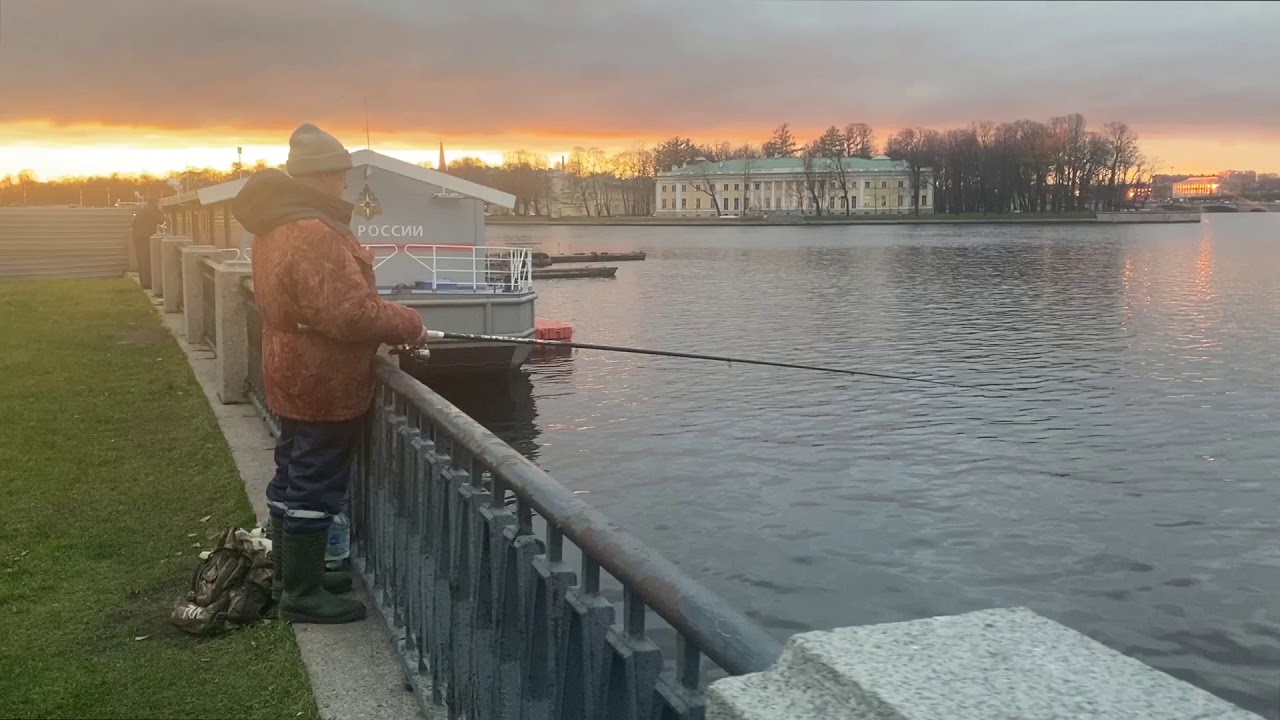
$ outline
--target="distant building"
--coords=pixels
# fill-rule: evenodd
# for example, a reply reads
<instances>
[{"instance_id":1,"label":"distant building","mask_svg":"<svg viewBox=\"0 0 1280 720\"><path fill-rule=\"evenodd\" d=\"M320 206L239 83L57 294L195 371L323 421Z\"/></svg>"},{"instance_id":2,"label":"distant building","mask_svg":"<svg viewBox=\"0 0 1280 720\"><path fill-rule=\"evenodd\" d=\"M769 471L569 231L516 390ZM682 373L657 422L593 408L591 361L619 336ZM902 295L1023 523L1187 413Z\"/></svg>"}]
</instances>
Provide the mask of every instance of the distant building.
<instances>
[{"instance_id":1,"label":"distant building","mask_svg":"<svg viewBox=\"0 0 1280 720\"><path fill-rule=\"evenodd\" d=\"M873 159L843 158L837 167L832 159L817 159L806 174L804 158L735 159L716 162L701 160L657 174L655 185L655 215L682 217L776 213L815 214L820 207L822 214L904 214L915 212L909 164L879 156ZM918 201L921 213L933 213L932 172L926 169L921 176Z\"/></svg>"},{"instance_id":2,"label":"distant building","mask_svg":"<svg viewBox=\"0 0 1280 720\"><path fill-rule=\"evenodd\" d=\"M1181 198L1204 198L1217 196L1220 185L1219 179L1214 176L1199 176L1187 178L1173 184L1172 197L1176 199Z\"/></svg>"},{"instance_id":3,"label":"distant building","mask_svg":"<svg viewBox=\"0 0 1280 720\"><path fill-rule=\"evenodd\" d=\"M1256 171L1227 170L1218 173L1218 178L1221 184L1220 191L1224 193L1241 194L1250 193L1256 190L1258 178Z\"/></svg>"},{"instance_id":4,"label":"distant building","mask_svg":"<svg viewBox=\"0 0 1280 720\"><path fill-rule=\"evenodd\" d=\"M1142 203L1152 198L1153 194L1153 186L1148 183L1139 183L1129 187L1127 194L1128 199L1133 202Z\"/></svg>"}]
</instances>

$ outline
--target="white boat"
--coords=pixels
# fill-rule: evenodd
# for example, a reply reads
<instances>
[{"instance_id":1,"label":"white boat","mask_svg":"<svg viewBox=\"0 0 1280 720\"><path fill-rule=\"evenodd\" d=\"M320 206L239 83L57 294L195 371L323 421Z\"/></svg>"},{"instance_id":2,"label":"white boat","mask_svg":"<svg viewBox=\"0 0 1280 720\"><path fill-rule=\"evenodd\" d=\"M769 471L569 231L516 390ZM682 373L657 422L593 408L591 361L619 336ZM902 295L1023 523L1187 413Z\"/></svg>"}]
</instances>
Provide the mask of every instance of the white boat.
<instances>
[{"instance_id":1,"label":"white boat","mask_svg":"<svg viewBox=\"0 0 1280 720\"><path fill-rule=\"evenodd\" d=\"M357 239L373 253L378 292L388 299L416 309L429 329L455 333L534 337L536 328L531 249L486 246L484 222L486 206L514 207L515 196L369 150L352 152L353 167L348 173L346 199L356 206L350 226ZM252 257L252 236L233 219L229 205L248 178L244 178L172 196L161 203L173 233L191 236L194 244L237 249L242 257ZM442 341L431 346L430 372L495 373L517 368L528 359L532 347L502 343Z\"/></svg>"}]
</instances>

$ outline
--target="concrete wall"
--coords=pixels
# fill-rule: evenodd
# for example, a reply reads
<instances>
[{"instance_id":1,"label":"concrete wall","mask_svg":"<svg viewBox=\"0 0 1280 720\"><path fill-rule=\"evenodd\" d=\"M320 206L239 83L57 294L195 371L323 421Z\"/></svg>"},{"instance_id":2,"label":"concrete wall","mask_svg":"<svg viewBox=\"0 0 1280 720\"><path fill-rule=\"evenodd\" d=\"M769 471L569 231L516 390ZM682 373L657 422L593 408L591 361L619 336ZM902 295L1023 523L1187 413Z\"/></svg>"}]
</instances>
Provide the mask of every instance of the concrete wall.
<instances>
[{"instance_id":1,"label":"concrete wall","mask_svg":"<svg viewBox=\"0 0 1280 720\"><path fill-rule=\"evenodd\" d=\"M134 212L132 208L0 207L0 277L102 277L119 276L125 272L129 257L128 244L130 228Z\"/></svg>"},{"instance_id":2,"label":"concrete wall","mask_svg":"<svg viewBox=\"0 0 1280 720\"><path fill-rule=\"evenodd\" d=\"M1201 222L1201 213L1197 212L1097 212L1096 217L1098 222L1113 223L1196 223Z\"/></svg>"}]
</instances>

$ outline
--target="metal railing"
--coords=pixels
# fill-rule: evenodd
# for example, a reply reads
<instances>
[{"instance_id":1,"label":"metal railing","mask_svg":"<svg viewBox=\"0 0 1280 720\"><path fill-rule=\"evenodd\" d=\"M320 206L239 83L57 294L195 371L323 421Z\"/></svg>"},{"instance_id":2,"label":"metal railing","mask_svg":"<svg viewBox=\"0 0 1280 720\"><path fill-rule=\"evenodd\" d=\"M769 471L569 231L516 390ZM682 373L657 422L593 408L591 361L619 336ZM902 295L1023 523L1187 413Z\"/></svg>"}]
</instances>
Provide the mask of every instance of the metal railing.
<instances>
[{"instance_id":1,"label":"metal railing","mask_svg":"<svg viewBox=\"0 0 1280 720\"><path fill-rule=\"evenodd\" d=\"M451 291L497 293L523 293L532 291L532 251L528 248L495 247L460 245L407 244L403 245L366 245L376 258L375 269L394 257L402 253L427 271L427 278L420 289L436 292Z\"/></svg>"},{"instance_id":2,"label":"metal railing","mask_svg":"<svg viewBox=\"0 0 1280 720\"><path fill-rule=\"evenodd\" d=\"M781 646L766 631L566 489L508 445L385 358L375 358L378 387L352 489L354 542L352 555L393 633L399 634L402 659L410 676L430 678L430 695L415 683L421 703L448 706L452 718L702 718L703 654L731 675L765 670L777 659ZM676 631L674 669L664 673L662 653L645 631L648 608ZM616 606L601 592L602 569L621 584L621 622L615 621ZM565 562L566 539L581 555L580 574Z\"/></svg>"},{"instance_id":3,"label":"metal railing","mask_svg":"<svg viewBox=\"0 0 1280 720\"><path fill-rule=\"evenodd\" d=\"M211 347L216 349L217 332L216 303L217 296L216 292L215 271L212 261L207 258L200 260L202 292L202 321L203 341Z\"/></svg>"},{"instance_id":4,"label":"metal railing","mask_svg":"<svg viewBox=\"0 0 1280 720\"><path fill-rule=\"evenodd\" d=\"M763 671L777 659L782 647L765 630L573 494L514 449L383 356L374 359L377 387L351 485L352 564L370 590L374 607L397 640L400 658L423 709L447 707L451 718L698 719L703 718L703 656L729 674ZM261 362L261 319L254 302L251 279L244 280L249 354L248 396L275 434L280 425L266 403ZM665 665L657 634L675 657ZM651 613L670 627L646 626Z\"/></svg>"}]
</instances>

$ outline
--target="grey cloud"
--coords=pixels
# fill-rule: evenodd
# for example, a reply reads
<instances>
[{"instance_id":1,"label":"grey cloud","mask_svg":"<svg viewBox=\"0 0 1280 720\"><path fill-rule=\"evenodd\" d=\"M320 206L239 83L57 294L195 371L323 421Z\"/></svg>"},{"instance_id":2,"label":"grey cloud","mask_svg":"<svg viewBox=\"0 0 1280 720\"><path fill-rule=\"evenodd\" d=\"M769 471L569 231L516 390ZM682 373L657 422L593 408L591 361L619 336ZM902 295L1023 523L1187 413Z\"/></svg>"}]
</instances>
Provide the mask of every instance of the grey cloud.
<instances>
[{"instance_id":1,"label":"grey cloud","mask_svg":"<svg viewBox=\"0 0 1280 720\"><path fill-rule=\"evenodd\" d=\"M946 127L978 119L1010 120L1079 111L1095 122L1122 118L1142 130L1270 131L1280 119L1280 90L1270 41L1280 27L1280 5L1265 3L938 3L586 1L442 2L375 0L358 5L330 0L93 1L73 0L6 0L0 10L0 122L39 118L180 127L281 128L305 118L353 129L363 124L362 97L367 95L382 128L472 135L556 131L572 134L653 135L728 127L763 128L784 120L805 128L859 120L882 126L918 124Z\"/></svg>"}]
</instances>

